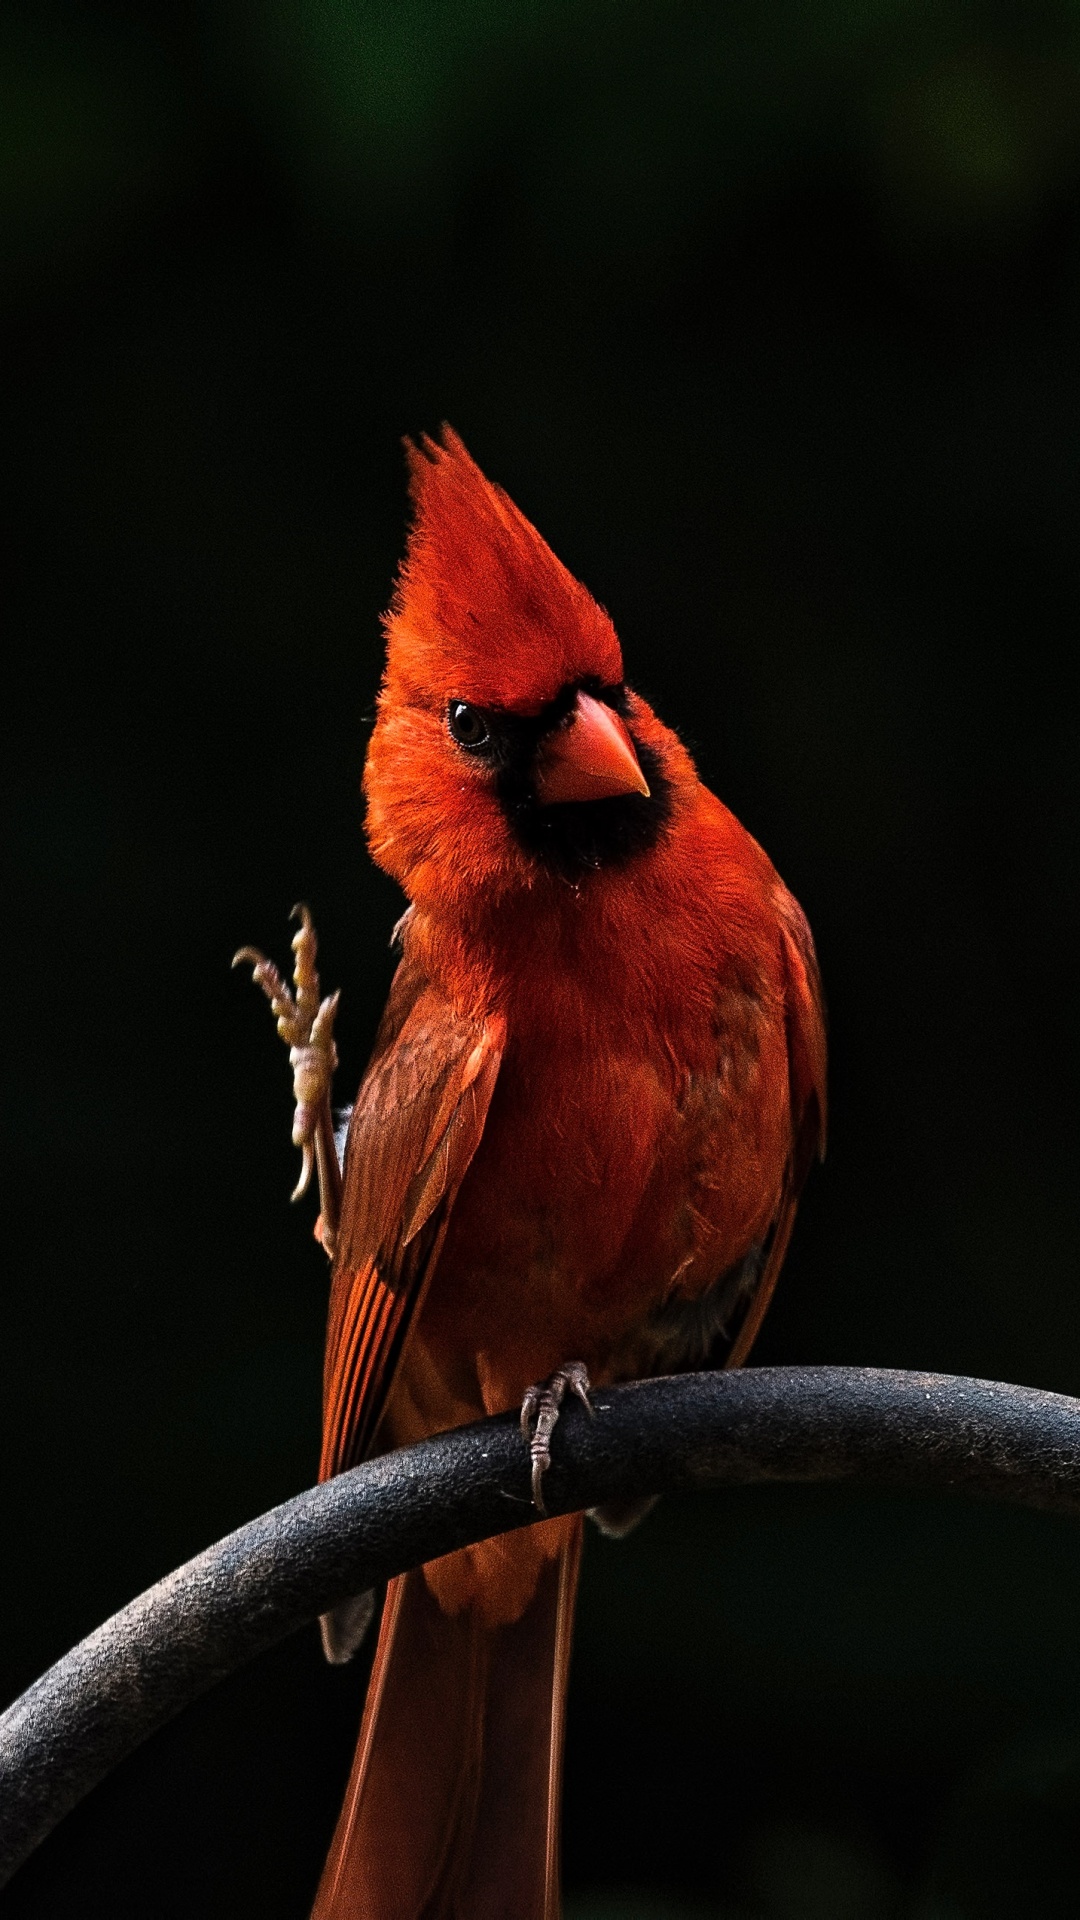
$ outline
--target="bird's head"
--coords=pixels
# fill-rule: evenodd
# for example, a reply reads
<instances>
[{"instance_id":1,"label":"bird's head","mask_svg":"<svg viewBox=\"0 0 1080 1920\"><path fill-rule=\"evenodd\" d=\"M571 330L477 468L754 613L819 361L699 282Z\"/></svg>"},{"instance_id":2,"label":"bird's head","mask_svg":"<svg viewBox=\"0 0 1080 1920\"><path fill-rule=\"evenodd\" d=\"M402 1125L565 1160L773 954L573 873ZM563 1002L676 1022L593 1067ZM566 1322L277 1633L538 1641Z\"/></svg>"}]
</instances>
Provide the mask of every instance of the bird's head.
<instances>
[{"instance_id":1,"label":"bird's head","mask_svg":"<svg viewBox=\"0 0 1080 1920\"><path fill-rule=\"evenodd\" d=\"M532 884L544 872L576 880L655 846L671 814L673 781L693 770L677 739L624 684L621 649L609 616L563 565L502 489L488 481L456 435L445 428L441 440L409 449L414 522L392 607L386 618L387 663L365 775L369 840L374 857L418 901L435 904L474 893Z\"/></svg>"}]
</instances>

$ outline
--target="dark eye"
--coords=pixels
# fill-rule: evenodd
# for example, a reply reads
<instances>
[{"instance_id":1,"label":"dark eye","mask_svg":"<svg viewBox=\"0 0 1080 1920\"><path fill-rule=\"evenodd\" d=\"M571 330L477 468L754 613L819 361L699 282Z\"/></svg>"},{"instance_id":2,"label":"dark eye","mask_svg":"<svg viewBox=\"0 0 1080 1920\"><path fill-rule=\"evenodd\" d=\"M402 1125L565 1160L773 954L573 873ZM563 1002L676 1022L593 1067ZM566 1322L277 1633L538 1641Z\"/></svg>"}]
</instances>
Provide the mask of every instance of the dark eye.
<instances>
[{"instance_id":1,"label":"dark eye","mask_svg":"<svg viewBox=\"0 0 1080 1920\"><path fill-rule=\"evenodd\" d=\"M448 711L448 725L453 738L460 744L469 748L479 748L488 743L490 737L488 726L481 713L475 708L463 702L452 701Z\"/></svg>"}]
</instances>

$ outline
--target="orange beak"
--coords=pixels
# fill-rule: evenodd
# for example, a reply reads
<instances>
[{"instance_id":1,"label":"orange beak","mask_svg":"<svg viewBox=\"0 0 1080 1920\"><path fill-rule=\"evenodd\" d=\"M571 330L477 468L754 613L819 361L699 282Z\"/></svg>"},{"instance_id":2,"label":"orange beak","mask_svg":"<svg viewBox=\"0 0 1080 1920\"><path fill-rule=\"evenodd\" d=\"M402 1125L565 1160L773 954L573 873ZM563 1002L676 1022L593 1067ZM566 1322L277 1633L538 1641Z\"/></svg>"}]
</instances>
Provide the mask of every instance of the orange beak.
<instances>
[{"instance_id":1,"label":"orange beak","mask_svg":"<svg viewBox=\"0 0 1080 1920\"><path fill-rule=\"evenodd\" d=\"M610 708L586 693L579 690L573 710L543 746L535 783L537 798L544 805L612 797L633 792L647 797L650 792L625 724Z\"/></svg>"}]
</instances>

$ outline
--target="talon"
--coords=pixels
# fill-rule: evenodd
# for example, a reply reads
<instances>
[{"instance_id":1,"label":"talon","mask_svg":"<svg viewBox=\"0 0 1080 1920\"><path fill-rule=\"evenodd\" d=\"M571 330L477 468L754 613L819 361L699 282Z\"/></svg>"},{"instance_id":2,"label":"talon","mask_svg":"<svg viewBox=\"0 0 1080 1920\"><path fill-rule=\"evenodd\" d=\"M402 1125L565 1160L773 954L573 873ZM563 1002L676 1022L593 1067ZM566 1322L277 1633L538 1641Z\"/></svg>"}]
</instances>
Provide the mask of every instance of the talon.
<instances>
[{"instance_id":1,"label":"talon","mask_svg":"<svg viewBox=\"0 0 1080 1920\"><path fill-rule=\"evenodd\" d=\"M539 1407L541 1392L538 1387L532 1386L527 1390L523 1400L520 1417L520 1430L523 1438L528 1444L531 1440L531 1422Z\"/></svg>"},{"instance_id":2,"label":"talon","mask_svg":"<svg viewBox=\"0 0 1080 1920\"><path fill-rule=\"evenodd\" d=\"M588 1377L583 1367L580 1375L575 1375L569 1382L571 1389L585 1409L590 1419L595 1418L595 1409L589 1396L589 1386Z\"/></svg>"},{"instance_id":3,"label":"talon","mask_svg":"<svg viewBox=\"0 0 1080 1920\"><path fill-rule=\"evenodd\" d=\"M522 1402L520 1421L522 1435L529 1447L532 1461L531 1484L533 1505L539 1514L545 1515L547 1510L542 1495L542 1479L550 1464L550 1440L559 1417L562 1403L568 1389L580 1400L591 1418L596 1414L589 1397L590 1385L587 1369L582 1362L571 1362L558 1369L545 1382L534 1384L527 1389Z\"/></svg>"},{"instance_id":4,"label":"talon","mask_svg":"<svg viewBox=\"0 0 1080 1920\"><path fill-rule=\"evenodd\" d=\"M294 1203L303 1197L309 1187L314 1166L314 1151L311 1140L307 1138L302 1141L302 1167L300 1177L296 1186L290 1196L290 1200Z\"/></svg>"},{"instance_id":5,"label":"talon","mask_svg":"<svg viewBox=\"0 0 1080 1920\"><path fill-rule=\"evenodd\" d=\"M291 1197L295 1202L308 1191L314 1171L318 1168L321 1208L322 1242L332 1254L340 1212L341 1177L334 1140L330 1100L333 1077L338 1061L332 1028L340 996L336 993L323 998L316 962L317 940L309 909L299 902L289 916L300 923L291 941L295 957L293 973L294 994L272 961L252 945L243 947L233 956L232 967L245 963L253 966L253 978L268 1000L280 1036L290 1050L295 1107L292 1142L302 1150L301 1175Z\"/></svg>"},{"instance_id":6,"label":"talon","mask_svg":"<svg viewBox=\"0 0 1080 1920\"><path fill-rule=\"evenodd\" d=\"M279 1035L291 1046L307 1038L307 1029L310 1024L304 1009L299 1008L283 978L273 962L253 947L244 947L233 956L232 967L244 961L253 965L253 981L262 990L269 1002Z\"/></svg>"}]
</instances>

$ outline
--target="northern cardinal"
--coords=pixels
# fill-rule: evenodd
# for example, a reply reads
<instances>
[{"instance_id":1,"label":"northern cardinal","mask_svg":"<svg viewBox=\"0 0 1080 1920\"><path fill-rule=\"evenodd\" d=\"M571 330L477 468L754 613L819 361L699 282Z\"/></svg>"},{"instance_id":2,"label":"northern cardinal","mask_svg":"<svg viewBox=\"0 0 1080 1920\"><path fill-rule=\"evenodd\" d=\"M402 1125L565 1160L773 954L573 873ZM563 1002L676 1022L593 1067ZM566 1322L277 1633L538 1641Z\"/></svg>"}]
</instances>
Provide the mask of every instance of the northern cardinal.
<instances>
[{"instance_id":1,"label":"northern cardinal","mask_svg":"<svg viewBox=\"0 0 1080 1920\"><path fill-rule=\"evenodd\" d=\"M365 773L369 849L411 901L397 934L402 955L338 1168L328 1119L334 1001L321 1002L307 913L299 932L295 1001L270 963L247 948L293 1050L299 1104L295 1137L321 1169L321 1236L334 1258L325 1373L323 1475L486 1414L522 1407L539 1510L551 1431L567 1390L588 1401L589 1384L715 1363L740 1364L756 1335L787 1248L800 1186L825 1137L825 1036L820 983L808 924L760 846L698 778L687 749L628 686L612 621L450 431L409 451L415 519L387 626L387 661ZM390 1583L356 1757L313 1920L557 1920L560 1741L583 1518L558 1517L453 1554ZM362 1599L323 1622L329 1657L348 1658L371 1611ZM614 1532L636 1518L630 1511L596 1515Z\"/></svg>"}]
</instances>

